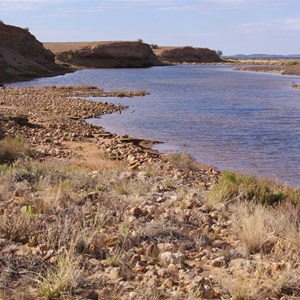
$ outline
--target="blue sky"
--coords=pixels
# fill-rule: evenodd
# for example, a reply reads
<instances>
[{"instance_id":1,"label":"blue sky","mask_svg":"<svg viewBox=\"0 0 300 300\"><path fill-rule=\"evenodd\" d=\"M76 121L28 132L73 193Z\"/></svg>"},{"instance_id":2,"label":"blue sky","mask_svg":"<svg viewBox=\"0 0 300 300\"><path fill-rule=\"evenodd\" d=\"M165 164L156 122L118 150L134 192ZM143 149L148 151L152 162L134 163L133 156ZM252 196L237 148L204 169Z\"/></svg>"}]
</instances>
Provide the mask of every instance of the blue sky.
<instances>
[{"instance_id":1,"label":"blue sky","mask_svg":"<svg viewBox=\"0 0 300 300\"><path fill-rule=\"evenodd\" d=\"M255 53L300 54L300 0L148 0L7 0L0 0L0 19L8 24L29 28L31 32L41 41L86 41L109 40L136 40L140 38L146 42L161 45L206 47L216 50L221 50L227 55L241 53L248 54Z\"/></svg>"}]
</instances>

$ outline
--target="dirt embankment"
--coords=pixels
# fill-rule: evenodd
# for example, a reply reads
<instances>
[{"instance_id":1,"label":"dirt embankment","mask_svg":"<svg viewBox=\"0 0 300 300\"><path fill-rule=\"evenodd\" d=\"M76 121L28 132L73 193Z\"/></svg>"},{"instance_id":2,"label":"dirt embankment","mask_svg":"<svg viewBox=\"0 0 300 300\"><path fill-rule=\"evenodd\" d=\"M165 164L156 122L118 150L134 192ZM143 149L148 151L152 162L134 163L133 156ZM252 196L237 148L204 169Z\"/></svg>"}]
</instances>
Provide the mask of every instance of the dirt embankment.
<instances>
[{"instance_id":1,"label":"dirt embankment","mask_svg":"<svg viewBox=\"0 0 300 300\"><path fill-rule=\"evenodd\" d=\"M189 46L187 47L159 47L154 50L155 54L164 62L177 63L209 63L220 62L222 61L215 51L211 50L207 48L194 48Z\"/></svg>"},{"instance_id":2,"label":"dirt embankment","mask_svg":"<svg viewBox=\"0 0 300 300\"><path fill-rule=\"evenodd\" d=\"M26 29L21 28L0 23L0 82L7 82L32 79L36 77L53 76L66 73L66 69L56 64L54 58L54 54L49 50L44 48L42 44Z\"/></svg>"},{"instance_id":3,"label":"dirt embankment","mask_svg":"<svg viewBox=\"0 0 300 300\"><path fill-rule=\"evenodd\" d=\"M136 68L163 65L154 53L148 44L135 41L116 41L114 42L96 42L52 43L44 43L45 47L53 51L55 54L58 61L82 67L95 68Z\"/></svg>"}]
</instances>

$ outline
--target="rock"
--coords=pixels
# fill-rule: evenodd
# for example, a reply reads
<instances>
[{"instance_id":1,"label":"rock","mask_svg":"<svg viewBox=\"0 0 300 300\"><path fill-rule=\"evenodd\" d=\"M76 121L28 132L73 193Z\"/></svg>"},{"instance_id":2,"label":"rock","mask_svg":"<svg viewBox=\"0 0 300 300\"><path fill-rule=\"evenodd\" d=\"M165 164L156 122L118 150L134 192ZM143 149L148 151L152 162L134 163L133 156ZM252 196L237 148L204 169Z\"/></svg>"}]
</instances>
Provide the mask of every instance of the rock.
<instances>
[{"instance_id":1,"label":"rock","mask_svg":"<svg viewBox=\"0 0 300 300\"><path fill-rule=\"evenodd\" d=\"M128 212L136 218L138 218L142 216L143 215L143 211L138 207L134 207L136 208L133 208Z\"/></svg>"},{"instance_id":2,"label":"rock","mask_svg":"<svg viewBox=\"0 0 300 300\"><path fill-rule=\"evenodd\" d=\"M245 273L245 272L249 273L253 273L255 271L256 267L256 263L249 260L248 259L238 258L239 259L234 259L230 261L229 267L233 270L234 270Z\"/></svg>"},{"instance_id":3,"label":"rock","mask_svg":"<svg viewBox=\"0 0 300 300\"><path fill-rule=\"evenodd\" d=\"M162 61L168 62L183 63L185 62L190 63L194 62L199 63L204 63L219 62L221 61L220 57L216 54L216 52L207 48L195 48L191 47L187 46L189 47L179 47L171 49L165 49L163 48L155 50L155 52Z\"/></svg>"},{"instance_id":4,"label":"rock","mask_svg":"<svg viewBox=\"0 0 300 300\"><path fill-rule=\"evenodd\" d=\"M175 262L175 258L172 253L173 252L164 252L159 255L160 259L163 264L163 265L168 266L170 264Z\"/></svg>"},{"instance_id":5,"label":"rock","mask_svg":"<svg viewBox=\"0 0 300 300\"><path fill-rule=\"evenodd\" d=\"M183 254L179 252L175 253L172 253L168 251L159 254L159 257L163 265L167 267L171 264L180 264L184 263L185 258Z\"/></svg>"},{"instance_id":6,"label":"rock","mask_svg":"<svg viewBox=\"0 0 300 300\"><path fill-rule=\"evenodd\" d=\"M136 292L130 292L129 295L128 294L130 300L132 300L137 299L138 295Z\"/></svg>"},{"instance_id":7,"label":"rock","mask_svg":"<svg viewBox=\"0 0 300 300\"><path fill-rule=\"evenodd\" d=\"M203 299L213 299L215 298L215 294L213 289L212 287L208 285L204 285L203 288L203 293L202 295Z\"/></svg>"},{"instance_id":8,"label":"rock","mask_svg":"<svg viewBox=\"0 0 300 300\"><path fill-rule=\"evenodd\" d=\"M120 268L118 267L116 268L112 268L109 273L109 275L108 275L110 279L114 281L119 279L120 277Z\"/></svg>"},{"instance_id":9,"label":"rock","mask_svg":"<svg viewBox=\"0 0 300 300\"><path fill-rule=\"evenodd\" d=\"M224 256L222 256L217 258L216 258L212 260L210 264L214 267L222 267L226 265L226 261Z\"/></svg>"},{"instance_id":10,"label":"rock","mask_svg":"<svg viewBox=\"0 0 300 300\"><path fill-rule=\"evenodd\" d=\"M93 290L90 292L89 292L86 298L86 299L91 300L98 300L99 298L99 296L97 292Z\"/></svg>"},{"instance_id":11,"label":"rock","mask_svg":"<svg viewBox=\"0 0 300 300\"><path fill-rule=\"evenodd\" d=\"M172 264L169 264L167 268L170 272L175 273L177 273L179 269L176 265Z\"/></svg>"},{"instance_id":12,"label":"rock","mask_svg":"<svg viewBox=\"0 0 300 300\"><path fill-rule=\"evenodd\" d=\"M157 246L159 250L159 252L174 252L175 250L175 245L171 243L160 243L158 244L157 245Z\"/></svg>"},{"instance_id":13,"label":"rock","mask_svg":"<svg viewBox=\"0 0 300 300\"><path fill-rule=\"evenodd\" d=\"M94 266L99 266L100 265L100 261L94 258L90 258L92 259L89 259L89 263Z\"/></svg>"},{"instance_id":14,"label":"rock","mask_svg":"<svg viewBox=\"0 0 300 300\"><path fill-rule=\"evenodd\" d=\"M203 277L197 276L195 279L197 280L192 280L191 284L188 285L188 289L191 294L197 299L214 299L216 296L214 290L210 285L206 283L206 281Z\"/></svg>"},{"instance_id":15,"label":"rock","mask_svg":"<svg viewBox=\"0 0 300 300\"><path fill-rule=\"evenodd\" d=\"M133 178L134 174L133 172L124 172L120 174L120 179L126 179Z\"/></svg>"}]
</instances>

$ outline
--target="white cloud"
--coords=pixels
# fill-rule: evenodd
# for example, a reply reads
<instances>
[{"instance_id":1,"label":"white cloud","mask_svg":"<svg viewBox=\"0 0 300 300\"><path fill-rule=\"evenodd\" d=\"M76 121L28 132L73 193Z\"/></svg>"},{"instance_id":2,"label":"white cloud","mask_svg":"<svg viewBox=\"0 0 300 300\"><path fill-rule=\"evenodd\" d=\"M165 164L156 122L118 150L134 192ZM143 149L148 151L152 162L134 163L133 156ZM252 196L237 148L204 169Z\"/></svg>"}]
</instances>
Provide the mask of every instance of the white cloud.
<instances>
[{"instance_id":1,"label":"white cloud","mask_svg":"<svg viewBox=\"0 0 300 300\"><path fill-rule=\"evenodd\" d=\"M288 18L282 21L282 23L285 27L286 28L290 30L300 30L300 17L298 18Z\"/></svg>"},{"instance_id":2,"label":"white cloud","mask_svg":"<svg viewBox=\"0 0 300 300\"><path fill-rule=\"evenodd\" d=\"M246 33L259 33L269 31L283 31L281 30L288 31L300 31L300 17L297 18L293 17L294 18L290 17L289 18L279 19L272 20L264 22L257 22L240 24L236 26L237 29Z\"/></svg>"}]
</instances>

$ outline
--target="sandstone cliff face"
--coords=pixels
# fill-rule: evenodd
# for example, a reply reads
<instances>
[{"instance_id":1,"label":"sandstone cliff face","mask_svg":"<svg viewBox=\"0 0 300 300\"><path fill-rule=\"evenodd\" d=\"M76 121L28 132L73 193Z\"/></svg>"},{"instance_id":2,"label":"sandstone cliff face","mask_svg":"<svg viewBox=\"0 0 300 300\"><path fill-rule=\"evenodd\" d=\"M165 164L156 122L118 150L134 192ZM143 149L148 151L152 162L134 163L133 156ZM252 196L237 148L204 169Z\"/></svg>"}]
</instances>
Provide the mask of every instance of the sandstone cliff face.
<instances>
[{"instance_id":1,"label":"sandstone cliff face","mask_svg":"<svg viewBox=\"0 0 300 300\"><path fill-rule=\"evenodd\" d=\"M160 49L155 50L155 52L162 61L174 63L206 63L219 62L221 61L220 57L216 54L216 52L207 48L198 48L188 47L184 47L182 48Z\"/></svg>"},{"instance_id":2,"label":"sandstone cliff face","mask_svg":"<svg viewBox=\"0 0 300 300\"><path fill-rule=\"evenodd\" d=\"M162 64L148 44L137 42L106 42L80 48L56 53L56 58L57 60L79 66L93 68L134 68L156 66Z\"/></svg>"},{"instance_id":3,"label":"sandstone cliff face","mask_svg":"<svg viewBox=\"0 0 300 300\"><path fill-rule=\"evenodd\" d=\"M28 30L13 26L7 25L0 23L0 82L7 82L25 80L37 77L52 76L65 73L65 69L55 63L54 58L54 54L49 50L44 48L43 46Z\"/></svg>"}]
</instances>

